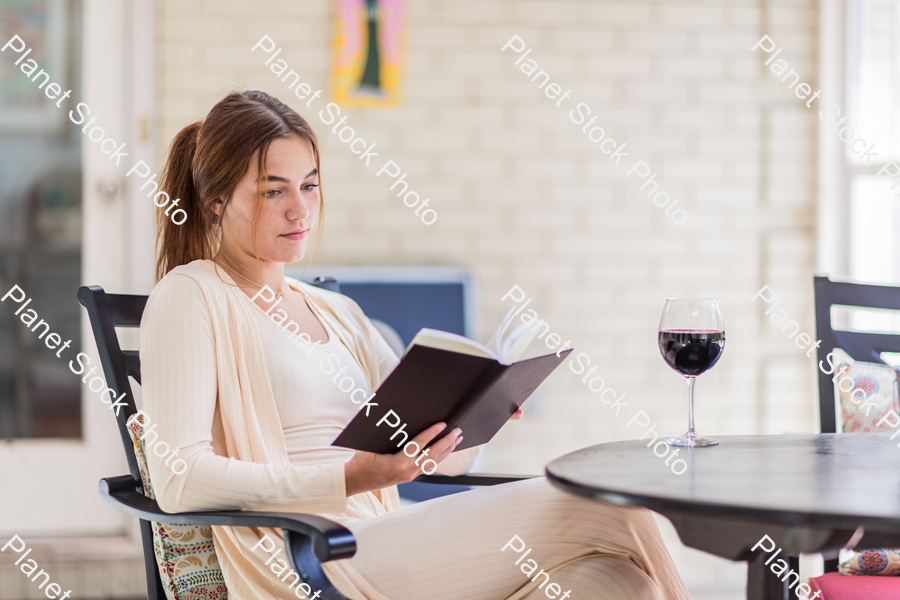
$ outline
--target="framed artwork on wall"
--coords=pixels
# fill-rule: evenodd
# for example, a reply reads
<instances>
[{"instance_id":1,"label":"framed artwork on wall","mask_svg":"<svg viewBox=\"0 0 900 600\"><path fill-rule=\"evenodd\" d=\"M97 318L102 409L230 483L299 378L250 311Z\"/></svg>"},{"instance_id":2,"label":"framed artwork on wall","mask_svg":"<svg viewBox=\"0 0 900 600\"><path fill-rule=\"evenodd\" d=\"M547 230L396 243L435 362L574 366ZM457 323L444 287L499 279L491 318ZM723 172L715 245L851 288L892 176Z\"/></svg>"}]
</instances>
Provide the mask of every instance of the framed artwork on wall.
<instances>
[{"instance_id":1,"label":"framed artwork on wall","mask_svg":"<svg viewBox=\"0 0 900 600\"><path fill-rule=\"evenodd\" d=\"M333 99L342 107L351 108L384 107L394 106L399 103L402 76L405 60L406 24L404 10L404 0L333 0L331 28L332 52L330 76Z\"/></svg>"}]
</instances>

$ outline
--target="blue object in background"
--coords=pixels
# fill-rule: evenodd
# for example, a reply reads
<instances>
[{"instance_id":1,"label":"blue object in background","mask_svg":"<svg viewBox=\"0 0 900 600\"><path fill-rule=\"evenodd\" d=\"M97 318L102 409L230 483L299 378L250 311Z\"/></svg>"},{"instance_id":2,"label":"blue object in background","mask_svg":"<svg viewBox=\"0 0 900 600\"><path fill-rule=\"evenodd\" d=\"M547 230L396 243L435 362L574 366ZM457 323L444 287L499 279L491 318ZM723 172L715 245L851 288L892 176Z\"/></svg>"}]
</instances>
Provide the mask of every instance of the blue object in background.
<instances>
[{"instance_id":1,"label":"blue object in background","mask_svg":"<svg viewBox=\"0 0 900 600\"><path fill-rule=\"evenodd\" d=\"M356 301L368 317L378 319L392 326L400 336L405 345L409 344L417 332L424 327L465 335L465 321L464 282L431 283L393 282L345 282L337 277L341 292Z\"/></svg>"}]
</instances>

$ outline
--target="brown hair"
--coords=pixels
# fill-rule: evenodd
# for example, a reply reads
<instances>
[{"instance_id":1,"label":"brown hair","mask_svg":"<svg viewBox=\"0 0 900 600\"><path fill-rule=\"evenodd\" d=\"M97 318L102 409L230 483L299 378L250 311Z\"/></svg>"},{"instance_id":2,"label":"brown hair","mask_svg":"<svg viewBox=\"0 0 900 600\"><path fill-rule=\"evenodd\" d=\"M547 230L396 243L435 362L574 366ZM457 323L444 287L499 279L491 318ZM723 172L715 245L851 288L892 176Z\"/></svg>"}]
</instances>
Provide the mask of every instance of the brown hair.
<instances>
[{"instance_id":1,"label":"brown hair","mask_svg":"<svg viewBox=\"0 0 900 600\"><path fill-rule=\"evenodd\" d=\"M273 140L298 136L311 144L316 168L321 173L317 139L308 122L295 111L275 98L261 91L244 91L229 94L214 106L205 119L184 127L172 141L160 181L160 189L181 201L180 206L187 214L186 220L178 226L162 211L158 211L157 226L157 263L156 276L159 280L172 269L199 259L211 259L216 255L221 241L220 218L209 207L219 197L228 204L238 183L247 172L252 154L259 149L259 172L263 177L268 147ZM320 192L318 223L313 253L321 236L323 220L323 197ZM253 226L254 248L257 222L261 213L261 203L256 203Z\"/></svg>"}]
</instances>

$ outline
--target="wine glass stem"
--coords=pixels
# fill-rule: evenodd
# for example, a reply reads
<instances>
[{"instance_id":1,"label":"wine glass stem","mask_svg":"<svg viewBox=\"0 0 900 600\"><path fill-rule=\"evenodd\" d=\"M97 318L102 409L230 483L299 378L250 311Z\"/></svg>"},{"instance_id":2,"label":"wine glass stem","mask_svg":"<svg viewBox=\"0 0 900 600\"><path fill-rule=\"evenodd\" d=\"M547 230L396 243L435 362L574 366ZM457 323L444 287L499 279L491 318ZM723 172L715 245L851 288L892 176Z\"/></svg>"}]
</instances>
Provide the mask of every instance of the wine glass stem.
<instances>
[{"instance_id":1,"label":"wine glass stem","mask_svg":"<svg viewBox=\"0 0 900 600\"><path fill-rule=\"evenodd\" d=\"M689 410L689 421L688 436L692 436L695 435L694 420L694 398L693 394L695 377L691 376L686 378L688 390Z\"/></svg>"}]
</instances>

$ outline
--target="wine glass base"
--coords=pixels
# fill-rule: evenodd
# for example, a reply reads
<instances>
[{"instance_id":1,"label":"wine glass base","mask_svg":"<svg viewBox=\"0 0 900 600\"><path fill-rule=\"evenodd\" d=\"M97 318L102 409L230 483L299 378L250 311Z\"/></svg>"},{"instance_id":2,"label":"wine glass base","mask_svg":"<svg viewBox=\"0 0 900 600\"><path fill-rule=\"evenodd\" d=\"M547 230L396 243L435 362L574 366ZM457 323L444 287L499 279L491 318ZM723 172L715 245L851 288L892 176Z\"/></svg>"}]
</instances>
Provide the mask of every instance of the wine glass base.
<instances>
[{"instance_id":1,"label":"wine glass base","mask_svg":"<svg viewBox=\"0 0 900 600\"><path fill-rule=\"evenodd\" d=\"M700 436L693 432L689 432L680 437L670 438L665 443L670 446L685 447L705 447L718 445L718 441L713 439Z\"/></svg>"}]
</instances>

